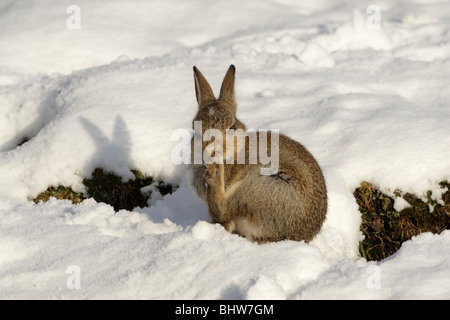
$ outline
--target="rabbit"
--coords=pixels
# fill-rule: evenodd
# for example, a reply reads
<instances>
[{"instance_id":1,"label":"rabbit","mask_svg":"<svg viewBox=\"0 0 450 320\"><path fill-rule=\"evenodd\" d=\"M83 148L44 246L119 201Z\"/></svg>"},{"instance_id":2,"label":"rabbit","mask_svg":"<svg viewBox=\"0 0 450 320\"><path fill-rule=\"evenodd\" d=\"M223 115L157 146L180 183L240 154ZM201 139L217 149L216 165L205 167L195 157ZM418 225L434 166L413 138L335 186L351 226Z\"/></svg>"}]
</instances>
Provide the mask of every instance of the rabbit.
<instances>
[{"instance_id":1,"label":"rabbit","mask_svg":"<svg viewBox=\"0 0 450 320\"><path fill-rule=\"evenodd\" d=\"M239 165L237 162L191 163L192 175L191 183L197 194L207 205L212 222L221 224L227 231L239 235L259 244L284 240L304 241L308 243L318 234L325 220L327 211L327 191L323 174L315 158L299 143L282 134L279 134L278 150L279 158L278 170L270 175L261 175L261 168L265 167L258 158L254 164L249 162L249 137L245 141L245 163ZM198 111L193 122L201 121L203 131L196 134L204 134L205 130L214 128L225 134L227 129L241 129L245 132L247 127L236 118L237 107L234 88L235 76L235 67L231 64L222 83L219 97L217 100L208 82L199 70L194 66L195 91L198 104ZM215 141L216 145L226 149L226 141ZM227 157L230 152L236 154L237 148L230 150L222 150ZM271 144L271 133L267 136L268 150ZM202 153L207 147L208 142L202 141ZM258 142L261 138L261 132L255 132ZM216 147L215 151L220 153L220 147Z\"/></svg>"}]
</instances>

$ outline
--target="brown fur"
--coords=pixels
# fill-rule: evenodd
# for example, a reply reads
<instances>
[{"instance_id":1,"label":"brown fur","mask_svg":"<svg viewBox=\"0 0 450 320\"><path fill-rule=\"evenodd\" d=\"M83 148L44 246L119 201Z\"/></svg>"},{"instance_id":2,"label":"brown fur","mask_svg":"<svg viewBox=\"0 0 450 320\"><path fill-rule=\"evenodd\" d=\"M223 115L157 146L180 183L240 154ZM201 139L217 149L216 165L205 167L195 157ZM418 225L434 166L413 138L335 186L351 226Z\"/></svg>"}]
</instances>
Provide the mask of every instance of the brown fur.
<instances>
[{"instance_id":1,"label":"brown fur","mask_svg":"<svg viewBox=\"0 0 450 320\"><path fill-rule=\"evenodd\" d=\"M235 142L235 164L222 164L192 165L193 175L193 187L207 205L213 222L221 223L229 232L236 233L252 241L263 242L284 240L311 241L320 230L325 219L327 208L327 195L324 177L316 160L301 144L280 133L279 140L279 164L278 173L273 175L260 175L261 163L258 158L257 164L249 164L249 141L247 136L245 146L245 164L236 164L237 148ZM199 109L194 121L202 121L203 133L206 129L215 128L223 132L223 137L226 137L225 132L232 127L246 130L245 125L236 118L236 102L234 90L235 67L231 65L222 83L219 99L216 99L209 84L198 69L194 66L194 74L196 93ZM269 132L267 140L269 151L271 141ZM226 144L224 140L221 144L226 151ZM210 141L202 144L203 150ZM257 132L258 144L260 136Z\"/></svg>"}]
</instances>

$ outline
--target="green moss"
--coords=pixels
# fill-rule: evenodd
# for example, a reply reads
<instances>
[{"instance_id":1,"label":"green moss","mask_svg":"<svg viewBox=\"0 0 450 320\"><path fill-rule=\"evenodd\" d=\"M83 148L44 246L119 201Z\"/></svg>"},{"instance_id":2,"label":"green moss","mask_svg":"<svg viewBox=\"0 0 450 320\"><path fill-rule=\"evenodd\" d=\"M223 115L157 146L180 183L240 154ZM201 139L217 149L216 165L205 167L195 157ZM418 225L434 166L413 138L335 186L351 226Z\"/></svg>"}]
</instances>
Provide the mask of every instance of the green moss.
<instances>
[{"instance_id":1,"label":"green moss","mask_svg":"<svg viewBox=\"0 0 450 320\"><path fill-rule=\"evenodd\" d=\"M424 196L425 201L415 195L408 193L403 194L401 190L396 190L393 197L401 197L408 202L411 206L402 210L399 212L394 209L394 198L387 195L378 190L371 184L364 182L353 192L362 216L361 230L365 237L365 239L359 243L360 254L367 260L381 260L386 258L396 252L400 247L402 243L423 232L439 233L446 229L450 229L450 191L445 192L442 199L445 205L442 205L432 198L432 192L428 190ZM450 184L446 182L440 182L441 187L450 189Z\"/></svg>"}]
</instances>

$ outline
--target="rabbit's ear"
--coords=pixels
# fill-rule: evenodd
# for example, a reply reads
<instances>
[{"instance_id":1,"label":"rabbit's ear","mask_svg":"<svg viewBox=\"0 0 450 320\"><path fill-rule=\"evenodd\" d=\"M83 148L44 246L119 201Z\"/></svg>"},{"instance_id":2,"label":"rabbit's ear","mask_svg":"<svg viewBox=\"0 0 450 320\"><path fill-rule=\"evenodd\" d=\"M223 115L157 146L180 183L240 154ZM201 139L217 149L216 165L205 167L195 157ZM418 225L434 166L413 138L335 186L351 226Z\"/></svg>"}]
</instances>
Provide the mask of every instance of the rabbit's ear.
<instances>
[{"instance_id":1,"label":"rabbit's ear","mask_svg":"<svg viewBox=\"0 0 450 320\"><path fill-rule=\"evenodd\" d=\"M236 112L236 107L235 92L234 88L235 76L235 69L234 65L231 65L228 70L224 78L221 88L220 93L219 100L224 101L231 103L235 110Z\"/></svg>"},{"instance_id":2,"label":"rabbit's ear","mask_svg":"<svg viewBox=\"0 0 450 320\"><path fill-rule=\"evenodd\" d=\"M211 101L215 101L216 99L212 90L211 87L208 82L199 70L194 66L193 68L194 70L194 74L195 86L196 96L199 107L200 107L206 102Z\"/></svg>"}]
</instances>

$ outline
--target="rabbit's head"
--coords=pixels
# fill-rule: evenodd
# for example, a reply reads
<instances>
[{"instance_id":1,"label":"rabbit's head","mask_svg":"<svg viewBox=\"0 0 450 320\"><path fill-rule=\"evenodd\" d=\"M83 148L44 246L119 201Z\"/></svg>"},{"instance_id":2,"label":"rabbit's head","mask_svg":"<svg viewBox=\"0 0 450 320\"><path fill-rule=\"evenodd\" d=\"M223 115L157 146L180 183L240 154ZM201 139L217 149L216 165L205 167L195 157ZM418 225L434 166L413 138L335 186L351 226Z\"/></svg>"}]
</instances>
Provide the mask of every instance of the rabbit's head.
<instances>
[{"instance_id":1,"label":"rabbit's head","mask_svg":"<svg viewBox=\"0 0 450 320\"><path fill-rule=\"evenodd\" d=\"M236 111L237 107L236 103L234 86L235 72L235 67L231 64L225 76L221 86L219 98L216 99L211 87L208 82L199 70L194 66L195 91L199 109L192 123L201 122L202 132L195 132L195 134L199 134L204 137L205 132L209 129L215 129L220 131L225 138L227 129L241 129L245 132L245 126L236 117ZM208 143L203 139L203 149ZM209 137L205 139L209 142ZM193 129L196 129L195 124Z\"/></svg>"},{"instance_id":2,"label":"rabbit's head","mask_svg":"<svg viewBox=\"0 0 450 320\"><path fill-rule=\"evenodd\" d=\"M235 117L237 105L236 104L234 89L235 67L231 65L226 74L221 87L219 98L216 99L209 83L198 69L194 66L195 91L199 109L194 121L202 121L203 130L212 129L217 129L224 132L224 131L233 127L236 121Z\"/></svg>"}]
</instances>

